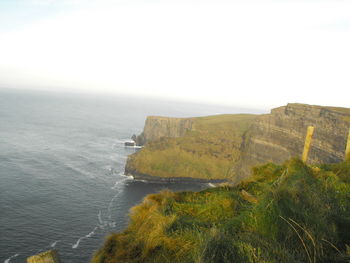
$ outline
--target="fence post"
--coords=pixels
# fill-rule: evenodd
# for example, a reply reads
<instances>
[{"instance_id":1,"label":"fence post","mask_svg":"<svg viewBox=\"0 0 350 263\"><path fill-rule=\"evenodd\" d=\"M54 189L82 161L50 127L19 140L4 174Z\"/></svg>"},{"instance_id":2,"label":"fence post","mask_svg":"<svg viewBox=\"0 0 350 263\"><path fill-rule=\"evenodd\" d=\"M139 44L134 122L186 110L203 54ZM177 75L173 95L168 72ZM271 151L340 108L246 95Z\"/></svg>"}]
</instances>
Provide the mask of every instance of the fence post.
<instances>
[{"instance_id":1,"label":"fence post","mask_svg":"<svg viewBox=\"0 0 350 263\"><path fill-rule=\"evenodd\" d=\"M345 154L345 161L350 161L350 130L349 128L349 132L348 136L346 149Z\"/></svg>"},{"instance_id":2,"label":"fence post","mask_svg":"<svg viewBox=\"0 0 350 263\"><path fill-rule=\"evenodd\" d=\"M307 130L307 134L305 139L304 148L302 156L302 160L305 164L307 161L309 152L311 144L312 138L314 131L314 127L312 126L308 126Z\"/></svg>"}]
</instances>

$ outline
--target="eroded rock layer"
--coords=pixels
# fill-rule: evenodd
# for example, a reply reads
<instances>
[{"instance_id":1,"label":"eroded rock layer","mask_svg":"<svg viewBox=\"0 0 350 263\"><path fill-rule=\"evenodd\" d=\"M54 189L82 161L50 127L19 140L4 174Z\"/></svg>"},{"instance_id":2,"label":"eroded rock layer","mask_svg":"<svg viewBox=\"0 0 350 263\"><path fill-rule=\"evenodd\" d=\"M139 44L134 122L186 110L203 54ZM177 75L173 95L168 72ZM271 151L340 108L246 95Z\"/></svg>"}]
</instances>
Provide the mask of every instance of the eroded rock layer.
<instances>
[{"instance_id":1,"label":"eroded rock layer","mask_svg":"<svg viewBox=\"0 0 350 263\"><path fill-rule=\"evenodd\" d=\"M271 110L271 113L257 117L246 134L241 149L241 159L235 166L235 174L239 177L244 177L249 175L251 167L260 164L270 161L277 163L281 163L285 160L295 156L300 157L302 153L306 132L308 126L314 126L315 130L308 159L308 163L330 163L339 162L344 159L346 144L346 139L348 135L350 124L350 109L342 108L327 107L299 104L288 104L288 105Z\"/></svg>"},{"instance_id":2,"label":"eroded rock layer","mask_svg":"<svg viewBox=\"0 0 350 263\"><path fill-rule=\"evenodd\" d=\"M250 175L253 166L269 162L273 162L279 164L292 157L301 157L306 134L307 126L315 127L307 163L334 163L344 160L346 144L350 126L350 109L299 104L294 104L272 109L270 114L247 116L229 115L223 119L223 115L204 118L173 118L152 116L147 118L143 133L136 138L139 145L150 142L141 153L129 157L126 168L126 173L158 176L157 172L163 169L173 170L171 166L176 162L178 167L183 161L180 157L192 154L191 159L186 159L189 167L182 170L189 171L190 163L194 160L208 156L207 162L214 164L219 158L229 160L230 171L224 178L231 178L235 183ZM191 177L191 173L182 172L181 174L174 172L168 177ZM222 179L218 174L210 174L208 169L206 177L212 179ZM228 158L222 157L220 149L226 149ZM167 177L167 173L162 173L162 177ZM229 151L225 148L231 144ZM164 138L175 138L169 141ZM197 178L205 177L197 174ZM178 150L177 154L170 154ZM165 153L170 158L165 158ZM199 150L206 147L209 149ZM158 157L163 159L158 161Z\"/></svg>"},{"instance_id":3,"label":"eroded rock layer","mask_svg":"<svg viewBox=\"0 0 350 263\"><path fill-rule=\"evenodd\" d=\"M163 137L169 137L171 138L183 136L186 132L192 129L193 122L193 118L175 118L167 117L153 116L149 116L146 120L143 133L135 138L136 143L139 145L143 145L147 142L153 141L159 139Z\"/></svg>"}]
</instances>

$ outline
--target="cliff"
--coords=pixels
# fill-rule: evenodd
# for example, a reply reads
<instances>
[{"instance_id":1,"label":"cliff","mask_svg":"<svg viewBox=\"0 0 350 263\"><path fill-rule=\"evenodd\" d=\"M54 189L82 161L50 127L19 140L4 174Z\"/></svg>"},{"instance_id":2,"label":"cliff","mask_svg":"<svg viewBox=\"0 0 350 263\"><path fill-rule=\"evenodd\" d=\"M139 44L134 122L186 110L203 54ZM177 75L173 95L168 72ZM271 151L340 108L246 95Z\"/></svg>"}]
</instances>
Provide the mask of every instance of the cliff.
<instances>
[{"instance_id":1,"label":"cliff","mask_svg":"<svg viewBox=\"0 0 350 263\"><path fill-rule=\"evenodd\" d=\"M163 137L169 137L173 138L177 137L184 136L186 132L192 130L193 122L193 118L177 118L154 116L148 116L146 120L143 132L138 136L133 137L137 145L143 145L148 142L152 141L157 140Z\"/></svg>"},{"instance_id":2,"label":"cliff","mask_svg":"<svg viewBox=\"0 0 350 263\"><path fill-rule=\"evenodd\" d=\"M221 115L186 119L159 117L149 117L147 119L144 131L142 135L146 142L145 146L138 152L129 156L126 164L125 173L133 175L137 179L153 181L186 181L190 182L197 181L218 182L227 180L230 176L232 164L236 162L240 154L240 147L242 143L243 136L256 116L249 114L229 114Z\"/></svg>"},{"instance_id":3,"label":"cliff","mask_svg":"<svg viewBox=\"0 0 350 263\"><path fill-rule=\"evenodd\" d=\"M350 109L300 104L287 104L289 105L273 109L270 114L260 116L253 122L242 143L240 160L234 167L235 174L237 179L248 176L253 166L267 162L281 163L285 160L295 156L300 157L302 153L307 126L315 126L308 162L312 164L321 163L333 163L343 161L350 124Z\"/></svg>"},{"instance_id":4,"label":"cliff","mask_svg":"<svg viewBox=\"0 0 350 263\"><path fill-rule=\"evenodd\" d=\"M199 192L174 192L165 191L147 196L141 203L130 210L130 219L128 227L122 232L114 233L107 237L104 246L96 252L90 263L115 263L119 262L140 263L161 263L168 262L177 263L192 262L215 263L256 263L279 262L297 263L304 262L323 262L344 263L350 261L350 250L348 245L350 241L349 225L350 221L350 162L346 162L310 168L301 161L293 159L286 162L282 165L270 164L255 168L251 178L233 187L228 186L212 188Z\"/></svg>"},{"instance_id":5,"label":"cliff","mask_svg":"<svg viewBox=\"0 0 350 263\"><path fill-rule=\"evenodd\" d=\"M315 127L314 133L308 160L309 163L333 163L343 161L350 124L350 109L300 104L287 104L289 105L273 109L270 114L258 115L222 115L198 118L181 119L177 118L153 117L147 118L144 131L142 135L146 145L141 151L129 157L126 166L126 172L142 179L151 179L155 181L159 178L169 178L169 182L176 178L195 178L208 180L223 179L232 181L236 183L248 176L253 166L268 162L273 162L279 164L292 157L301 157L307 127L311 125Z\"/></svg>"}]
</instances>

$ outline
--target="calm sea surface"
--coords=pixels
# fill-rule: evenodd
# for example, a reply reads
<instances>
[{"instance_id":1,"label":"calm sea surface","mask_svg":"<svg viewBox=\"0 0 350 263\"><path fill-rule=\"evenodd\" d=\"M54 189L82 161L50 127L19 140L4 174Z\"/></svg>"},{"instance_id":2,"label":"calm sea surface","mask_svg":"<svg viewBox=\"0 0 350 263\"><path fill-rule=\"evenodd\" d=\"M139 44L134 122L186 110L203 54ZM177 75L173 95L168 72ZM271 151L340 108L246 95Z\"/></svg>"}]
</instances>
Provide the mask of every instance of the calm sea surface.
<instances>
[{"instance_id":1,"label":"calm sea surface","mask_svg":"<svg viewBox=\"0 0 350 263\"><path fill-rule=\"evenodd\" d=\"M93 252L103 244L104 237L109 233L119 231L126 227L128 220L128 210L143 199L145 195L167 188L175 191L186 190L201 190L208 185L168 184L154 184L134 181L122 175L127 156L136 150L129 148L125 148L122 144L134 134L138 134L142 131L146 115L160 115L186 117L224 113L253 112L242 109L174 102L170 102L128 97L110 97L48 93L42 92L0 90L0 262L24 262L28 256L53 248L58 251L63 263L73 263L88 262Z\"/></svg>"}]
</instances>

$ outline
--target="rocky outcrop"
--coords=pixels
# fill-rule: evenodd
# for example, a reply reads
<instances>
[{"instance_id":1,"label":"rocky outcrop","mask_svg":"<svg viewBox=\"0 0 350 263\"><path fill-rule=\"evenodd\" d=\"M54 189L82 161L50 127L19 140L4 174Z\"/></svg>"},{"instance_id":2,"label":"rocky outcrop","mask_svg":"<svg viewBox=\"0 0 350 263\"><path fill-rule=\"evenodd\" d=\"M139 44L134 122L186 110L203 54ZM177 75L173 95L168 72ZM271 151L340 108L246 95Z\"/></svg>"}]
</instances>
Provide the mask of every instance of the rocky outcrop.
<instances>
[{"instance_id":1,"label":"rocky outcrop","mask_svg":"<svg viewBox=\"0 0 350 263\"><path fill-rule=\"evenodd\" d=\"M191 130L193 125L193 118L177 118L154 116L149 116L146 120L143 132L138 136L133 136L132 138L136 143L137 145L141 146L150 141L154 141L163 137L171 137L171 138L183 136L186 132Z\"/></svg>"},{"instance_id":2,"label":"rocky outcrop","mask_svg":"<svg viewBox=\"0 0 350 263\"><path fill-rule=\"evenodd\" d=\"M271 110L271 114L261 115L255 120L246 134L241 147L241 156L240 160L234 167L235 174L238 179L249 175L252 166L271 161L277 163L281 163L285 160L295 156L300 157L302 153L306 132L308 126L314 126L315 128L308 160L309 163L331 163L343 161L344 157L346 142L350 125L350 109L318 106L301 104L290 104Z\"/></svg>"}]
</instances>

